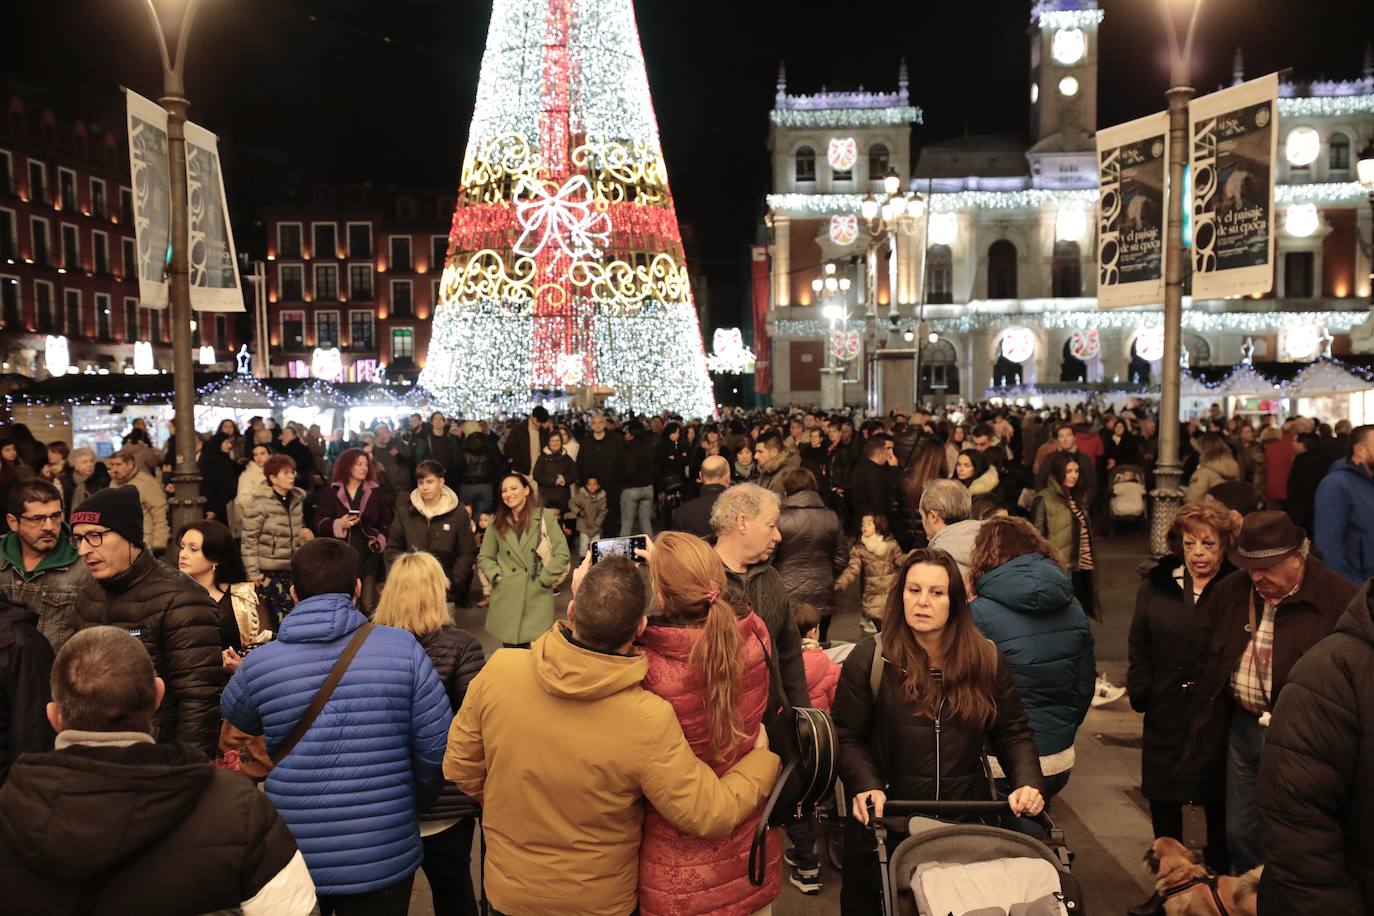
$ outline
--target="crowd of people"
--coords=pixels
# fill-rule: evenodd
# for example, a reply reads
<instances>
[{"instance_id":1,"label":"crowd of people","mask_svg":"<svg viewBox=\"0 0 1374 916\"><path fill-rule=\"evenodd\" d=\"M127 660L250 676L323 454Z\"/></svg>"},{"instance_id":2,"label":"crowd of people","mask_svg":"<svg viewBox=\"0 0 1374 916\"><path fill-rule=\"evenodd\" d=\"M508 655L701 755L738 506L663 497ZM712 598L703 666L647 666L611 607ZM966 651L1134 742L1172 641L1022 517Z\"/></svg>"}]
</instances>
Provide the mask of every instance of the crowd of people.
<instances>
[{"instance_id":1,"label":"crowd of people","mask_svg":"<svg viewBox=\"0 0 1374 916\"><path fill-rule=\"evenodd\" d=\"M781 764L764 726L788 705L832 712L845 800L842 912L880 913L881 885L870 823L890 799L1006 799L1012 828L1031 833L1075 769L1075 736L1090 707L1123 694L1098 674L1090 620L1130 613L1099 599L1099 533L1146 527L1159 429L1145 406L1052 412L989 404L875 418L810 410L727 412L710 422L533 412L502 423L415 416L333 435L259 417L196 437L205 518L173 533L168 509L174 441L158 446L139 420L111 456L37 440L20 424L0 428L0 739L0 870L24 912L82 912L407 913L416 871L423 868L438 914L542 914L768 914L785 878L808 895L822 890L816 824L805 818L767 833L762 884L750 881L751 844ZM1206 808L1206 863L1223 874L1262 866L1260 912L1365 912L1374 899L1374 806L1363 785L1374 630L1367 579L1374 574L1374 427L1222 416L1219 407L1180 429L1187 490L1164 555L1143 576L1130 628L1129 703L1145 715L1141 782L1157 836L1183 839L1183 804ZM842 593L856 590L861 638L852 648L829 639ZM452 606L484 608L484 631L503 647L487 659L477 636L456 626ZM636 558L591 559L597 540L648 534ZM473 886L471 854L480 828L484 879ZM72 848L102 850L73 864ZM1158 897L1134 912L1164 912Z\"/></svg>"}]
</instances>

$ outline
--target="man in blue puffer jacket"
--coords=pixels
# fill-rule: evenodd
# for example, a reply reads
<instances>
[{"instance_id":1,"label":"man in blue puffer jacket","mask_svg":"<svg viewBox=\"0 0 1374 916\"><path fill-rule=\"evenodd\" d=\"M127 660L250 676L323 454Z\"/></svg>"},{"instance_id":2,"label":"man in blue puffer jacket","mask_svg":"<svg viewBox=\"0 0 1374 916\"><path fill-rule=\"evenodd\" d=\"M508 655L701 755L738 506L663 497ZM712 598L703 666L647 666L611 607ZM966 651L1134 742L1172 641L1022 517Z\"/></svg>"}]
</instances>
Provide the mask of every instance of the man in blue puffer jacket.
<instances>
[{"instance_id":1,"label":"man in blue puffer jacket","mask_svg":"<svg viewBox=\"0 0 1374 916\"><path fill-rule=\"evenodd\" d=\"M331 697L305 735L268 775L264 790L291 829L317 887L321 910L404 916L408 909L414 874L423 857L417 812L432 805L443 784L441 765L452 712L446 692L424 650L408 631L379 625L370 632ZM220 711L229 723L249 734L265 734L268 753L274 752L293 730L366 617L354 606L361 587L356 553L343 541L321 538L304 545L292 559L292 596L298 603L280 625L277 640L249 653L223 693Z\"/></svg>"},{"instance_id":2,"label":"man in blue puffer jacket","mask_svg":"<svg viewBox=\"0 0 1374 916\"><path fill-rule=\"evenodd\" d=\"M1091 704L1096 676L1093 639L1085 613L1075 597L1071 580L1057 561L1054 549L1030 524L1019 518L995 518L985 521L976 538L970 560L970 577L977 595L972 602L973 621L981 633L994 642L1007 659L1032 728L1046 785L1045 796L1050 798L1067 784L1074 761L1074 738Z\"/></svg>"},{"instance_id":3,"label":"man in blue puffer jacket","mask_svg":"<svg viewBox=\"0 0 1374 916\"><path fill-rule=\"evenodd\" d=\"M1331 569L1360 586L1374 574L1374 425L1362 425L1351 431L1350 456L1335 462L1316 489L1314 535L1316 549L1322 561Z\"/></svg>"}]
</instances>

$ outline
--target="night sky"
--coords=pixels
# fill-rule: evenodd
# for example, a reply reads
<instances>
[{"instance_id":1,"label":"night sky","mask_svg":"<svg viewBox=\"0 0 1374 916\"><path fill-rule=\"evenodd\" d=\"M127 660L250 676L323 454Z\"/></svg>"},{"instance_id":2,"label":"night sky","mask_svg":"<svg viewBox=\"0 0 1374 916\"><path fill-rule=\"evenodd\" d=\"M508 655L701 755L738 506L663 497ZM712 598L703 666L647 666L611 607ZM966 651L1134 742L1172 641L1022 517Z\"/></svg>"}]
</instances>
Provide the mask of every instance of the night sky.
<instances>
[{"instance_id":1,"label":"night sky","mask_svg":"<svg viewBox=\"0 0 1374 916\"><path fill-rule=\"evenodd\" d=\"M925 124L914 132L914 146L967 133L1025 133L1028 104L1028 8L1021 0L787 3L752 0L636 0L641 33L671 181L692 262L711 281L714 322L731 325L743 315L744 246L752 242L769 182L767 128L779 60L785 59L792 92L858 87L892 90L901 56L910 62L912 102L925 112ZM226 165L242 178L228 188L231 206L241 214L280 200L270 180L350 180L456 189L490 12L490 0L203 0L188 55L187 89L194 119L255 158L284 163L279 173ZM77 99L84 113L119 112L121 84L156 99L162 80L143 0L16 0L8 2L1 73L56 88L59 99ZM1243 47L1249 77L1291 66L1297 77L1358 77L1365 45L1374 38L1374 3L1369 0L1204 0L1194 80L1201 92L1229 82L1234 49ZM1168 69L1166 42L1156 0L1102 0L1099 123L1107 125L1162 109Z\"/></svg>"}]
</instances>

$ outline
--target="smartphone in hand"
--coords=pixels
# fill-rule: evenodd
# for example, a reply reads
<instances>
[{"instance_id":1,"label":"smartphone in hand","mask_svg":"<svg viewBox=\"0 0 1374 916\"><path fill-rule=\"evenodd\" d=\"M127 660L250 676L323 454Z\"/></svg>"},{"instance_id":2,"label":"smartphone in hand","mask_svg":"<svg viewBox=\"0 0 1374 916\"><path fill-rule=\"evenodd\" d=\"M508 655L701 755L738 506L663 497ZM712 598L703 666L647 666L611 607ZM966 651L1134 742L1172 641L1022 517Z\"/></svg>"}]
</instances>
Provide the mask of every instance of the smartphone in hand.
<instances>
[{"instance_id":1,"label":"smartphone in hand","mask_svg":"<svg viewBox=\"0 0 1374 916\"><path fill-rule=\"evenodd\" d=\"M635 551L647 549L648 539L646 535L634 535L627 537L604 539L593 542L591 549L591 557L594 564L607 557L616 556L626 557L638 563L645 562Z\"/></svg>"}]
</instances>

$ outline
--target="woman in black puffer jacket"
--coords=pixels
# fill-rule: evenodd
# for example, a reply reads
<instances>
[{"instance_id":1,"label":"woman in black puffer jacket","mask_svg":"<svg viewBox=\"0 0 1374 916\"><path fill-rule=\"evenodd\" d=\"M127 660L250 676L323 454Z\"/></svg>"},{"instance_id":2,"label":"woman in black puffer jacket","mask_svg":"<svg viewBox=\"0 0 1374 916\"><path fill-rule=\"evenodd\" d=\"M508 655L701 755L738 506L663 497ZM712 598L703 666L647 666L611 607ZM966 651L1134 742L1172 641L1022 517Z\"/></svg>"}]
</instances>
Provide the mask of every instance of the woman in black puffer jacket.
<instances>
[{"instance_id":1,"label":"woman in black puffer jacket","mask_svg":"<svg viewBox=\"0 0 1374 916\"><path fill-rule=\"evenodd\" d=\"M462 705L467 687L485 663L484 652L477 638L452 624L446 602L448 580L443 567L428 553L408 553L395 560L373 619L376 624L398 627L412 632L425 650L445 688L455 713ZM435 806L421 815L421 833L424 855L421 865L431 886L435 916L477 916L478 912L471 876L470 858L474 829L481 806L447 782Z\"/></svg>"},{"instance_id":2,"label":"woman in black puffer jacket","mask_svg":"<svg viewBox=\"0 0 1374 916\"><path fill-rule=\"evenodd\" d=\"M835 610L835 579L849 563L849 541L844 535L840 521L834 510L826 507L817 489L817 482L812 472L804 468L796 468L785 473L782 483L785 495L781 505L778 526L782 539L775 553L773 564L782 578L791 601L812 604L821 615L820 640L825 642L831 618Z\"/></svg>"}]
</instances>

